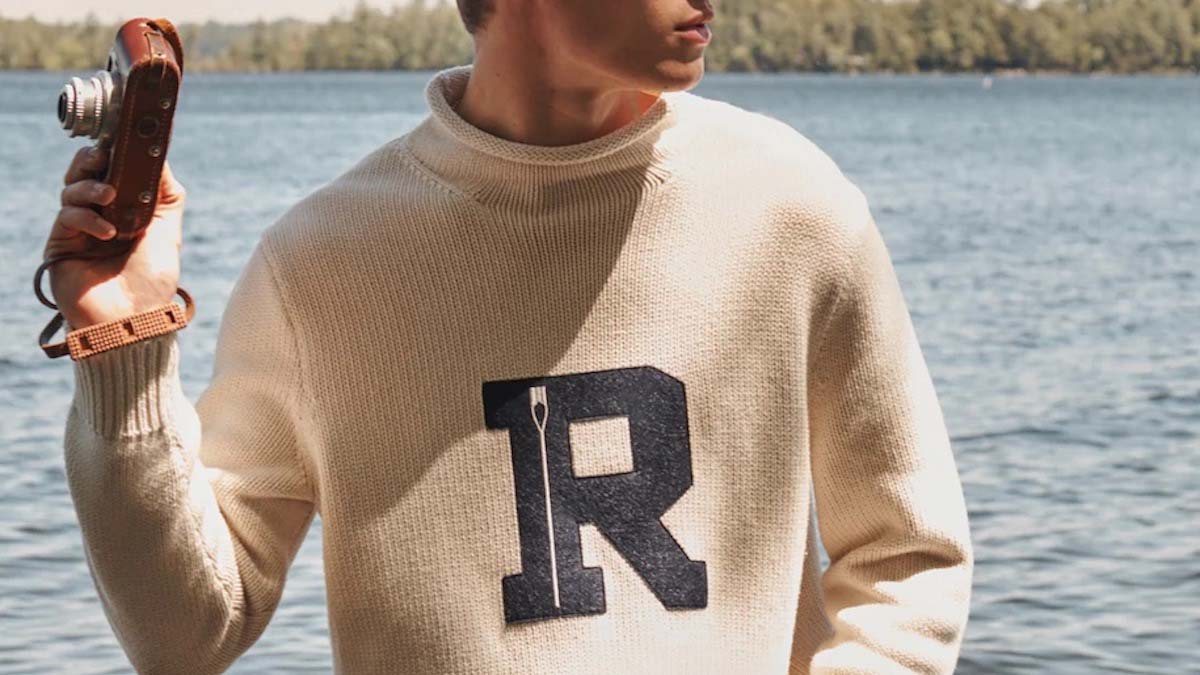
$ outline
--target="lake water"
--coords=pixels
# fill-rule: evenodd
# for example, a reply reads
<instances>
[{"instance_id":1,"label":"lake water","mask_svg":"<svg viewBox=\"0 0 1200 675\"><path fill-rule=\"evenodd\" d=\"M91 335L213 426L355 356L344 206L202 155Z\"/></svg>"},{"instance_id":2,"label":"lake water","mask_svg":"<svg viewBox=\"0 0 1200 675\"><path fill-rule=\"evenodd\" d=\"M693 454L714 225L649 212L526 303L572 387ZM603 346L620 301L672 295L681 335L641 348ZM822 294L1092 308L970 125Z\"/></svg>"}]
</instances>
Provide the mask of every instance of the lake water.
<instances>
[{"instance_id":1,"label":"lake water","mask_svg":"<svg viewBox=\"0 0 1200 675\"><path fill-rule=\"evenodd\" d=\"M817 141L866 192L893 257L942 404L965 488L977 556L972 612L960 662L960 673L1196 673L1200 648L1200 171L1200 78L998 78L986 89L979 77L769 76L711 74L693 91L781 118ZM0 330L0 673L119 673L131 670L101 611L87 570L63 470L62 432L73 386L71 362L42 356L35 337L53 313L35 300L30 283L59 200L62 172L83 139L68 139L54 118L57 93L67 76L87 73L0 73L0 250L7 261L0 288L5 317ZM189 191L181 284L198 299L197 319L181 335L184 387L193 402L209 379L220 310L259 233L287 207L423 117L426 72L381 74L189 75L182 94L171 151L172 166ZM317 520L297 557L273 623L230 672L325 672L331 669Z\"/></svg>"}]
</instances>

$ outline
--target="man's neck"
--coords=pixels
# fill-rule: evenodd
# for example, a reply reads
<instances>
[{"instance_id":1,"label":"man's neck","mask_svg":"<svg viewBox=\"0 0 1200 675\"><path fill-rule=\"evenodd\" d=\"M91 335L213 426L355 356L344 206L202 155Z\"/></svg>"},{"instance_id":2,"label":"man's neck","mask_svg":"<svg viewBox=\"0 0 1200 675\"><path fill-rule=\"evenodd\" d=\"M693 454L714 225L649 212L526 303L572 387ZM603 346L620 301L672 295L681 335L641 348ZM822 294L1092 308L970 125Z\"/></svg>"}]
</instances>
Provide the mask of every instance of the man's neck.
<instances>
[{"instance_id":1,"label":"man's neck","mask_svg":"<svg viewBox=\"0 0 1200 675\"><path fill-rule=\"evenodd\" d=\"M622 88L608 81L589 80L584 76L553 72L548 59L533 60L521 57L522 51L489 48L476 50L472 74L462 97L452 105L461 117L475 126L501 138L531 145L554 146L582 143L605 135L630 123L656 102L659 93Z\"/></svg>"}]
</instances>

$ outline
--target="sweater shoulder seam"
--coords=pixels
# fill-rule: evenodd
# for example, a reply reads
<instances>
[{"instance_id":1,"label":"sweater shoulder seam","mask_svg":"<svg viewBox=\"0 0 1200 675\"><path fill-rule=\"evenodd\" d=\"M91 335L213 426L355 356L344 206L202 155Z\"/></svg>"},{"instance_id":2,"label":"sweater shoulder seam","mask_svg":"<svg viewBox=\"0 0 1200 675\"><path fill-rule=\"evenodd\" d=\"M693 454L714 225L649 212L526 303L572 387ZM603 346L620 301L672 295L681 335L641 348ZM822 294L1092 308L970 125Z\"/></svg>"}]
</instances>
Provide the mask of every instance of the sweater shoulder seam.
<instances>
[{"instance_id":1,"label":"sweater shoulder seam","mask_svg":"<svg viewBox=\"0 0 1200 675\"><path fill-rule=\"evenodd\" d=\"M295 357L295 368L300 389L300 396L305 406L311 411L313 407L313 401L305 374L300 339L291 315L292 307L280 282L275 263L272 260L268 238L264 235L262 243L262 253L272 288L281 303L287 330L291 335ZM315 509L319 496L297 444L293 442L293 452L306 486L313 499Z\"/></svg>"},{"instance_id":2,"label":"sweater shoulder seam","mask_svg":"<svg viewBox=\"0 0 1200 675\"><path fill-rule=\"evenodd\" d=\"M846 292L846 287L856 281L852 278L855 260L859 257L861 246L861 238L865 236L864 231L873 226L873 219L868 211L866 217L866 221L852 230L850 240L838 258L839 265L837 275L836 291L829 310L821 320L817 330L814 334L815 338L814 347L812 354L812 359L819 359L824 352L829 337L830 327L836 318Z\"/></svg>"}]
</instances>

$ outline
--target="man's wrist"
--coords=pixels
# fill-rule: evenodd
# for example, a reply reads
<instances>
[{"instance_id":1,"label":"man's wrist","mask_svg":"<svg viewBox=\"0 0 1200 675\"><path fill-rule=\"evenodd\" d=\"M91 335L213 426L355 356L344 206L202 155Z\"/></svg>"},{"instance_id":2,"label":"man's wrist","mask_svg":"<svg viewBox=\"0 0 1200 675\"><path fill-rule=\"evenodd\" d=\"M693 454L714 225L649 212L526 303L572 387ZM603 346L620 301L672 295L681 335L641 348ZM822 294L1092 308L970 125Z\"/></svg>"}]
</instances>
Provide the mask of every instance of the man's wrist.
<instances>
[{"instance_id":1,"label":"man's wrist","mask_svg":"<svg viewBox=\"0 0 1200 675\"><path fill-rule=\"evenodd\" d=\"M130 315L77 328L69 325L65 341L70 357L77 361L110 350L179 330L186 326L193 311L191 298L179 288L187 304L186 310L174 302L169 302Z\"/></svg>"}]
</instances>

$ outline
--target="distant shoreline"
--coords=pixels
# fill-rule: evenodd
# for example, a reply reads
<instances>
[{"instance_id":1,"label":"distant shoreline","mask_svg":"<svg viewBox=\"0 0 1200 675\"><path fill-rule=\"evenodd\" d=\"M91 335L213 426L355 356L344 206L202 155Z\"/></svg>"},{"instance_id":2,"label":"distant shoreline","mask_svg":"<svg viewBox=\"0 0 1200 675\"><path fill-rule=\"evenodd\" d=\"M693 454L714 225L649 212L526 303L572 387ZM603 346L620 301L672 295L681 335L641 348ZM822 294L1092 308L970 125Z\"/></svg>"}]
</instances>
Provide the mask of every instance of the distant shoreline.
<instances>
[{"instance_id":1,"label":"distant shoreline","mask_svg":"<svg viewBox=\"0 0 1200 675\"><path fill-rule=\"evenodd\" d=\"M1049 70L1014 71L991 71L929 70L907 71L875 70L848 71L803 70L754 71L708 70L705 75L748 75L761 76L784 75L805 75L839 77L874 76L915 77L983 78L990 77L994 80L1017 79L1032 79L1054 77L1069 77L1083 79L1097 79L1139 77L1155 77L1188 78L1200 77L1200 71L1181 69L1156 69L1140 71L1085 71ZM324 74L341 73L363 74L372 73L432 73L442 68L388 69L360 69L338 68L288 70L189 68L188 75L291 75L307 73L320 73ZM102 69L103 63L91 68L48 69L44 68L0 68L0 73L69 73L92 72Z\"/></svg>"},{"instance_id":2,"label":"distant shoreline","mask_svg":"<svg viewBox=\"0 0 1200 675\"><path fill-rule=\"evenodd\" d=\"M1137 74L1179 76L1200 74L1200 0L1088 0L1042 0L1033 6L1006 0L742 0L719 8L713 23L714 38L702 56L709 73L969 74L997 78L1068 74L1094 76ZM360 0L349 15L318 22L284 19L246 23L177 23L190 72L262 73L266 72L429 71L472 61L475 48L454 3L411 2L382 12ZM96 70L112 44L118 24L101 23L92 15L80 21L59 24L5 17L0 11L0 70Z\"/></svg>"}]
</instances>

